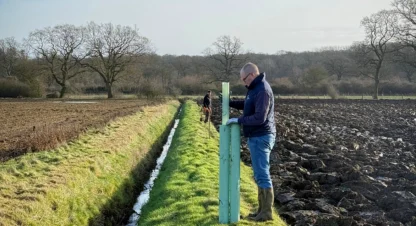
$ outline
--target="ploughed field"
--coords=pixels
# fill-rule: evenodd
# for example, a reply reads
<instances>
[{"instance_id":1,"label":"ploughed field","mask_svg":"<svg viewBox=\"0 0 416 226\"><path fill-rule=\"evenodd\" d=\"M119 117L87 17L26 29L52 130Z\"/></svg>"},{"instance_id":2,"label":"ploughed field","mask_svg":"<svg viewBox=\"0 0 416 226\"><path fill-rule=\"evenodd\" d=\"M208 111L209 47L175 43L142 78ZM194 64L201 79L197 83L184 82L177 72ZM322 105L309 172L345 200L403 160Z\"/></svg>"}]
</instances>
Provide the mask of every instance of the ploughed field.
<instances>
[{"instance_id":1,"label":"ploughed field","mask_svg":"<svg viewBox=\"0 0 416 226\"><path fill-rule=\"evenodd\" d=\"M73 139L88 128L98 128L104 125L114 118L127 115L132 114L140 110L143 106L153 104L145 100L107 100L71 101L67 100L63 101L35 100L22 101L14 100L0 100L0 162L29 152L44 150L54 148L60 144Z\"/></svg>"},{"instance_id":2,"label":"ploughed field","mask_svg":"<svg viewBox=\"0 0 416 226\"><path fill-rule=\"evenodd\" d=\"M275 119L278 132L278 140L271 155L271 170L275 193L275 203L280 215L291 225L416 225L416 153L415 149L416 139L416 101L404 100L302 100L276 99ZM214 99L212 121L218 126L221 122L221 114L220 103ZM245 139L242 139L242 160L250 165L250 158ZM243 112L232 111L230 116L238 116Z\"/></svg>"}]
</instances>

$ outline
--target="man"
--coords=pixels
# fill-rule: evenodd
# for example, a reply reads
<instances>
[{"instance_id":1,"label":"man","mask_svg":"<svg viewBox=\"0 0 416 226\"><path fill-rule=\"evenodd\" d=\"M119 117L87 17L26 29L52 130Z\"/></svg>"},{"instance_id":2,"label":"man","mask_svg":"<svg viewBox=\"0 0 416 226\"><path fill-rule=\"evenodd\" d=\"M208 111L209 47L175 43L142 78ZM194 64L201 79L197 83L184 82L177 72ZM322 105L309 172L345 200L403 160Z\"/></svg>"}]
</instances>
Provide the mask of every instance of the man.
<instances>
[{"instance_id":1,"label":"man","mask_svg":"<svg viewBox=\"0 0 416 226\"><path fill-rule=\"evenodd\" d=\"M207 123L211 113L211 92L212 91L208 90L206 95L204 96L203 105L203 110L205 115L205 119L204 122Z\"/></svg>"},{"instance_id":2,"label":"man","mask_svg":"<svg viewBox=\"0 0 416 226\"><path fill-rule=\"evenodd\" d=\"M231 123L242 123L244 136L248 138L248 145L250 152L255 181L258 187L258 197L259 207L257 212L250 214L249 218L256 221L263 221L272 220L272 209L274 198L272 183L269 170L269 165L270 153L275 143L276 129L274 119L274 96L271 88L266 79L265 73L259 73L258 67L252 63L248 63L240 70L240 78L248 90L245 100L235 101L231 101L229 106L243 111L243 116L236 118L232 118L227 121L227 125Z\"/></svg>"}]
</instances>

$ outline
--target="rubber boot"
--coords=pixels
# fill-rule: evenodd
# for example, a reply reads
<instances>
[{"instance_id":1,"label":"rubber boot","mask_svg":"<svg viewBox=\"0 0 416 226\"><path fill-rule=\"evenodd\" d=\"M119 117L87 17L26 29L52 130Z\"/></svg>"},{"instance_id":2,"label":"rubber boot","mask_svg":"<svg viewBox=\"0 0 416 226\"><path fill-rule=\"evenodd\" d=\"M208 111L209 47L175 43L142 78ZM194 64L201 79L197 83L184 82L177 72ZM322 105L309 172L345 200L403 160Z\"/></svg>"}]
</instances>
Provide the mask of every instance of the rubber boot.
<instances>
[{"instance_id":1,"label":"rubber boot","mask_svg":"<svg viewBox=\"0 0 416 226\"><path fill-rule=\"evenodd\" d=\"M261 211L262 203L261 194L261 190L259 186L258 188L258 210L256 212L252 213L251 212L248 216L248 218L254 220L254 219Z\"/></svg>"},{"instance_id":2,"label":"rubber boot","mask_svg":"<svg viewBox=\"0 0 416 226\"><path fill-rule=\"evenodd\" d=\"M263 200L262 199L262 204L261 211L255 218L254 220L257 221L266 221L273 220L272 209L274 201L274 199L273 188L267 188L265 189L261 188L262 192L261 192Z\"/></svg>"}]
</instances>

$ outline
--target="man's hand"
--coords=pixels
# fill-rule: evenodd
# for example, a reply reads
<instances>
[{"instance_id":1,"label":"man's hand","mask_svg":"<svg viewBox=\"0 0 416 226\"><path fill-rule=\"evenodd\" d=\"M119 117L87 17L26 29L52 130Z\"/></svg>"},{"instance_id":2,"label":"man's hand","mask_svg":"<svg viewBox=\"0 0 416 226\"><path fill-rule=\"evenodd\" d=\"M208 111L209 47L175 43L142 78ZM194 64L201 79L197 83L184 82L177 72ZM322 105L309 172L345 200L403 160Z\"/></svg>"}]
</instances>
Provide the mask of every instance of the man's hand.
<instances>
[{"instance_id":1,"label":"man's hand","mask_svg":"<svg viewBox=\"0 0 416 226\"><path fill-rule=\"evenodd\" d=\"M228 125L234 123L238 123L238 118L233 118L229 119L226 123L226 125Z\"/></svg>"}]
</instances>

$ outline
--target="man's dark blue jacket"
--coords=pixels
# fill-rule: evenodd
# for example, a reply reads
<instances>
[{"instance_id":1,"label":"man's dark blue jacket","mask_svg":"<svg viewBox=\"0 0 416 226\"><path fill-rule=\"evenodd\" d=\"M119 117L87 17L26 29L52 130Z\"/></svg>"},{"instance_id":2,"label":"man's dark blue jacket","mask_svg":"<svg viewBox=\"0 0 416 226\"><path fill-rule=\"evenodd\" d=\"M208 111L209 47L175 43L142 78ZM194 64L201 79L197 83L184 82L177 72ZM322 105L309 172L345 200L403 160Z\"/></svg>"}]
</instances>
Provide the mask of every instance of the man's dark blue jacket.
<instances>
[{"instance_id":1,"label":"man's dark blue jacket","mask_svg":"<svg viewBox=\"0 0 416 226\"><path fill-rule=\"evenodd\" d=\"M235 109L243 110L243 116L239 117L238 122L243 125L243 132L245 137L255 137L262 136L268 134L272 134L276 135L276 131L274 119L274 99L273 92L269 84L265 78L266 76L264 72L258 76L254 79L250 85L245 87L249 90L248 91L245 100L235 101L230 101L230 107L237 108Z\"/></svg>"}]
</instances>

